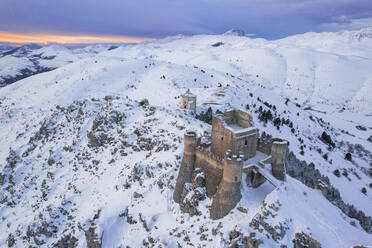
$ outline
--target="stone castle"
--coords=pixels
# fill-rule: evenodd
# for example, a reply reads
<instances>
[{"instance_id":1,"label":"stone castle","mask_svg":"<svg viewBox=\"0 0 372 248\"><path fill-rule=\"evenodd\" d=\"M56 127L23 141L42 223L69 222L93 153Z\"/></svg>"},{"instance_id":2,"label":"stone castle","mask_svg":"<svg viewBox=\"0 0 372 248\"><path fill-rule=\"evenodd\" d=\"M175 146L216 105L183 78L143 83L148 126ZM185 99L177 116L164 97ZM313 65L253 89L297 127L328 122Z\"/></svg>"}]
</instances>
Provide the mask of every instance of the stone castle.
<instances>
[{"instance_id":1,"label":"stone castle","mask_svg":"<svg viewBox=\"0 0 372 248\"><path fill-rule=\"evenodd\" d=\"M231 110L221 114L217 114L212 117L212 134L210 143L202 143L201 139L194 131L187 131L184 135L184 153L175 188L173 197L175 202L180 203L183 201L182 197L184 189L186 183L191 183L192 178L192 174L195 168L200 168L205 174L207 196L213 198L210 213L211 219L218 219L224 217L235 207L242 197L240 189L243 182L252 187L257 187L267 181L276 186L285 180L285 169L284 162L288 145L287 141L280 139L271 139L268 143L258 139L258 129L254 127L250 115L242 110ZM244 172L246 175L246 181L242 182L242 176Z\"/></svg>"}]
</instances>

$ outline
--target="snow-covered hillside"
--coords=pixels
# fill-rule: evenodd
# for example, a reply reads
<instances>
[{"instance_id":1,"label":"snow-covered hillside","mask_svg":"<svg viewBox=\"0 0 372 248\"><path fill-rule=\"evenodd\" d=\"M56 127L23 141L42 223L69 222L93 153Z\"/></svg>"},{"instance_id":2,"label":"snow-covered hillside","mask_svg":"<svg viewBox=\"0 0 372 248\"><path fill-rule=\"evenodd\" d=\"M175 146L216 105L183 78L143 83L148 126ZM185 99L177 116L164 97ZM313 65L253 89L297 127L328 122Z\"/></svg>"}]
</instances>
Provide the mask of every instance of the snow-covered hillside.
<instances>
[{"instance_id":1,"label":"snow-covered hillside","mask_svg":"<svg viewBox=\"0 0 372 248\"><path fill-rule=\"evenodd\" d=\"M66 49L59 49L55 59L44 64L62 63L69 56L77 58L55 70L28 77L0 89L0 226L0 246L89 247L223 247L234 245L252 247L305 247L306 242L329 247L347 247L372 245L372 142L367 140L372 134L372 97L372 48L368 36L351 42L349 33L306 34L275 41L255 39L234 35L194 36L190 37L178 36L150 42L113 49L80 57ZM242 187L243 198L231 213L218 221L209 219L210 198L202 197L194 203L200 215L190 215L181 211L179 205L173 202L172 195L183 152L183 133L190 128L201 134L205 131L210 132L212 126L201 120L210 106L214 112L234 108L244 109L250 113L261 134L285 138L290 142L287 160L288 181L277 189L266 183L256 189ZM179 97L187 88L197 95L197 117L178 108ZM314 187L319 179L330 189L326 197ZM48 47L43 53L49 56Z\"/></svg>"},{"instance_id":2,"label":"snow-covered hillside","mask_svg":"<svg viewBox=\"0 0 372 248\"><path fill-rule=\"evenodd\" d=\"M43 72L50 71L65 65L87 57L92 56L100 52L110 49L111 45L92 45L78 49L70 49L60 45L50 45L42 47L34 44L30 44L17 48L16 48L0 53L0 88L22 79Z\"/></svg>"}]
</instances>

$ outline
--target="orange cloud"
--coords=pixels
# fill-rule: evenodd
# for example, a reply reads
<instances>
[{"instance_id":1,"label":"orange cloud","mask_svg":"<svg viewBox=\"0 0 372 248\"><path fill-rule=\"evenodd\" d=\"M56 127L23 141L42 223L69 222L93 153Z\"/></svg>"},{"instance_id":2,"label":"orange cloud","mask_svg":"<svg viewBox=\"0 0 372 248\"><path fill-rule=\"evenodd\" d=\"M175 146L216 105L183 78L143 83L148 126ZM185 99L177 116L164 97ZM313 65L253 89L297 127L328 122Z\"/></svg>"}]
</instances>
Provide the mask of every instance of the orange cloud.
<instances>
[{"instance_id":1,"label":"orange cloud","mask_svg":"<svg viewBox=\"0 0 372 248\"><path fill-rule=\"evenodd\" d=\"M119 36L106 36L84 35L65 35L43 34L23 34L4 32L0 32L0 42L21 43L39 43L46 44L50 43L71 44L79 44L102 43L118 43L122 42L131 43L137 43L152 40L152 38L137 37Z\"/></svg>"}]
</instances>

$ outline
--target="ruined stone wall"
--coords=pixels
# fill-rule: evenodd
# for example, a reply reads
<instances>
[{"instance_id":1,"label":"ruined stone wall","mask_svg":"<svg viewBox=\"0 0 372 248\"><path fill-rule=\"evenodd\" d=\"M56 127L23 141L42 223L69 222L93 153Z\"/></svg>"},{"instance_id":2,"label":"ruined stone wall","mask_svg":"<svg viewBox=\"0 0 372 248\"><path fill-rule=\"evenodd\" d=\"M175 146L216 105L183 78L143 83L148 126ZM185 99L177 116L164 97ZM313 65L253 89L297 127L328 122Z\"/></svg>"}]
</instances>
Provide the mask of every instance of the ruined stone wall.
<instances>
[{"instance_id":1,"label":"ruined stone wall","mask_svg":"<svg viewBox=\"0 0 372 248\"><path fill-rule=\"evenodd\" d=\"M240 126L244 128L248 128L252 126L251 118L249 114L241 110L236 110L234 111L236 123Z\"/></svg>"},{"instance_id":2,"label":"ruined stone wall","mask_svg":"<svg viewBox=\"0 0 372 248\"><path fill-rule=\"evenodd\" d=\"M230 110L232 111L225 111L223 115L220 115L220 119L221 117L225 123L229 125L233 124L234 122L234 110Z\"/></svg>"}]
</instances>

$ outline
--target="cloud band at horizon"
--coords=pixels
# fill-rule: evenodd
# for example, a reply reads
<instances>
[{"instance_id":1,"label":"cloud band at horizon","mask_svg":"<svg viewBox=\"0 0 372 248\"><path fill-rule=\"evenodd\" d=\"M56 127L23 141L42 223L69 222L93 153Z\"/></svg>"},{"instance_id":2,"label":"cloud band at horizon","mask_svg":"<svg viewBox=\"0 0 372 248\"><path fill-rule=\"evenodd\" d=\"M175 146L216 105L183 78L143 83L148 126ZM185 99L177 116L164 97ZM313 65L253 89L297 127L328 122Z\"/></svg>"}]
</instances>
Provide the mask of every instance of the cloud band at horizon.
<instances>
[{"instance_id":1,"label":"cloud band at horizon","mask_svg":"<svg viewBox=\"0 0 372 248\"><path fill-rule=\"evenodd\" d=\"M34 43L47 44L51 43L68 44L81 44L104 43L136 43L153 40L153 38L138 37L122 36L108 36L86 35L71 35L49 34L27 34L4 32L0 32L0 42L5 42L22 44L23 43Z\"/></svg>"}]
</instances>

